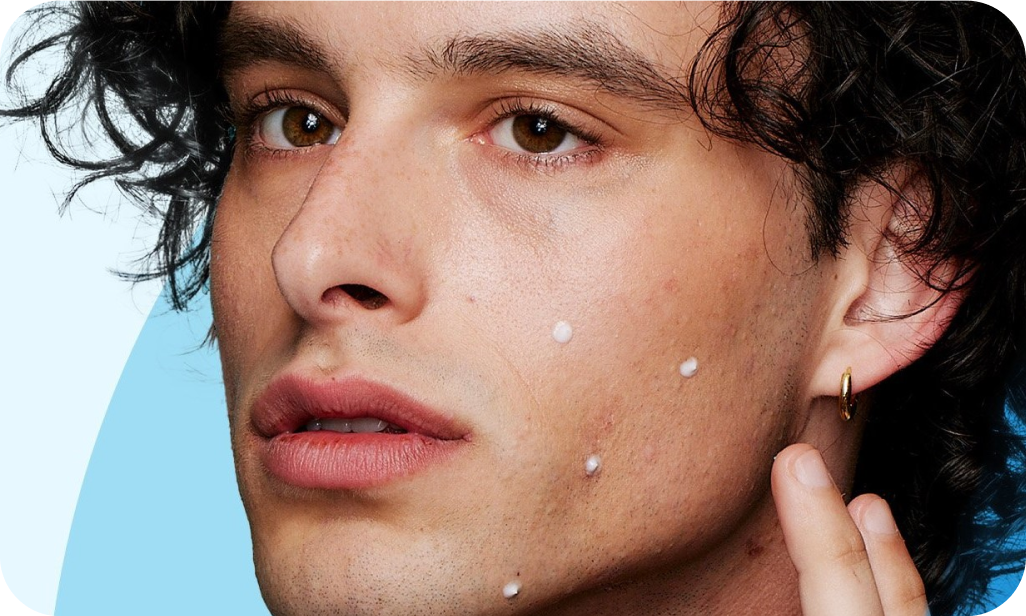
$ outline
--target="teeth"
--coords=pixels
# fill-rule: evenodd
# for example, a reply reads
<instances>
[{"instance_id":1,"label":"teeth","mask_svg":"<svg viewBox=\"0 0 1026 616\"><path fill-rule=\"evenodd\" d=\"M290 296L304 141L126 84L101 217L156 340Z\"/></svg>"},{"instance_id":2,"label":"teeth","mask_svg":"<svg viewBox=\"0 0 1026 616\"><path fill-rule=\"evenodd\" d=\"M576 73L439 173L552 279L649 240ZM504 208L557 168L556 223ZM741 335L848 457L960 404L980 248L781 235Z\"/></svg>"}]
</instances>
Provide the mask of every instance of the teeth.
<instances>
[{"instance_id":1,"label":"teeth","mask_svg":"<svg viewBox=\"0 0 1026 616\"><path fill-rule=\"evenodd\" d=\"M364 433L381 432L388 426L388 422L373 418L360 418L351 420L351 431L355 433Z\"/></svg>"},{"instance_id":2,"label":"teeth","mask_svg":"<svg viewBox=\"0 0 1026 616\"><path fill-rule=\"evenodd\" d=\"M337 419L321 419L319 422L322 429L337 432L352 432L351 425L351 420Z\"/></svg>"},{"instance_id":3,"label":"teeth","mask_svg":"<svg viewBox=\"0 0 1026 616\"><path fill-rule=\"evenodd\" d=\"M350 419L339 419L331 418L311 420L304 428L309 431L316 431L321 430L345 433L377 433L390 429L395 432L402 431L399 427L379 419L370 417Z\"/></svg>"}]
</instances>

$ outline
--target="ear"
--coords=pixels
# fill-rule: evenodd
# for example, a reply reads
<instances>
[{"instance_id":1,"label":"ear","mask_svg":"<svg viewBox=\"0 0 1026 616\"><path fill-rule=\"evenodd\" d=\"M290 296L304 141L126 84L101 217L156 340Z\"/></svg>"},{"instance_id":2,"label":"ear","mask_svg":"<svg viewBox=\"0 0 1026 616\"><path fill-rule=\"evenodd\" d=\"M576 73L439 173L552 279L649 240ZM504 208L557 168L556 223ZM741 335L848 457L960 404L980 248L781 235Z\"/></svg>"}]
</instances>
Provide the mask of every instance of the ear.
<instances>
[{"instance_id":1,"label":"ear","mask_svg":"<svg viewBox=\"0 0 1026 616\"><path fill-rule=\"evenodd\" d=\"M943 292L945 277L954 276L957 268L955 263L942 263L932 268L903 253L900 247L914 241L932 205L931 195L925 181L907 169L891 173L889 188L878 182L868 182L858 188L852 196L847 244L833 263L833 280L828 292L827 310L809 386L811 395L837 397L843 372L851 366L853 392L858 393L875 385L916 360L941 337L960 305L962 296L958 291Z\"/></svg>"}]
</instances>

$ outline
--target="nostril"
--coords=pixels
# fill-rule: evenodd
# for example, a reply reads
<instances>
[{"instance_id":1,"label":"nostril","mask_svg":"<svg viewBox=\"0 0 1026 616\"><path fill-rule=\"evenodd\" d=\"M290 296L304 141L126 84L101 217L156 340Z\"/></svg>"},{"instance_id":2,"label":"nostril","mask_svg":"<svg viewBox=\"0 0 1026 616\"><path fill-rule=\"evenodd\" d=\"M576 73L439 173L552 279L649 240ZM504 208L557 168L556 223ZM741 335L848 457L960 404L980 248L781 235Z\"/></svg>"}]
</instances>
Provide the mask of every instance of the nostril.
<instances>
[{"instance_id":1,"label":"nostril","mask_svg":"<svg viewBox=\"0 0 1026 616\"><path fill-rule=\"evenodd\" d=\"M335 299L330 296L335 294L340 291L348 295L366 309L373 310L383 307L389 301L386 296L374 289L364 285L356 284L344 284L332 288L325 292L325 299L330 300Z\"/></svg>"}]
</instances>

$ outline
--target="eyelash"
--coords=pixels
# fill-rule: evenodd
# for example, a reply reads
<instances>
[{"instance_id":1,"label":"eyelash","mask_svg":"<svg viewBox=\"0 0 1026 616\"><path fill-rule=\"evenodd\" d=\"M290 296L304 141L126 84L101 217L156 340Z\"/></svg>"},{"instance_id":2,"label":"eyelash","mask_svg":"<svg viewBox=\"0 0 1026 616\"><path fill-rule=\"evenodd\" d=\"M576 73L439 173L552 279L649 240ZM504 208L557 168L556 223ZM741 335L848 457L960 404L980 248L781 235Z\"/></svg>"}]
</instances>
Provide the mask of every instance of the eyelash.
<instances>
[{"instance_id":1,"label":"eyelash","mask_svg":"<svg viewBox=\"0 0 1026 616\"><path fill-rule=\"evenodd\" d=\"M567 120L552 106L519 98L501 100L494 116L485 133L492 131L501 121L518 116L536 116L549 120L584 142L589 147L583 150L557 154L528 154L514 151L498 146L504 158L529 171L558 171L574 164L586 164L592 162L604 149L601 137L577 124ZM234 124L238 130L237 134L246 152L282 158L301 154L308 148L282 149L269 147L260 141L257 125L267 114L283 107L299 106L309 108L337 126L319 106L311 101L294 95L288 91L272 90L243 103L237 112Z\"/></svg>"},{"instance_id":2,"label":"eyelash","mask_svg":"<svg viewBox=\"0 0 1026 616\"><path fill-rule=\"evenodd\" d=\"M503 157L528 170L535 171L557 171L573 164L591 163L603 150L603 141L598 135L566 119L552 106L519 98L501 100L494 118L485 133L491 132L501 121L518 116L538 116L558 125L584 142L589 148L585 150L558 154L527 154L513 151L500 147Z\"/></svg>"}]
</instances>

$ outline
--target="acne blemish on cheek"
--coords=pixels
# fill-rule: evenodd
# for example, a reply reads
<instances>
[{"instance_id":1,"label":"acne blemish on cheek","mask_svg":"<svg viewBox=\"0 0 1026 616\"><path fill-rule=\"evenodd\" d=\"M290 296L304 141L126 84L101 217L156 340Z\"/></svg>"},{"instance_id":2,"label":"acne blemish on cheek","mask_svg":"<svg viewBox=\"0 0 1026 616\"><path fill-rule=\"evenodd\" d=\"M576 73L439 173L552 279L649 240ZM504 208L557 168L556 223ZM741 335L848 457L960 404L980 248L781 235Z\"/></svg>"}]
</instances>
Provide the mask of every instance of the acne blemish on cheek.
<instances>
[{"instance_id":1,"label":"acne blemish on cheek","mask_svg":"<svg viewBox=\"0 0 1026 616\"><path fill-rule=\"evenodd\" d=\"M698 365L697 359L694 357L690 357L680 365L679 370L681 376L688 378L692 377L697 373Z\"/></svg>"},{"instance_id":2,"label":"acne blemish on cheek","mask_svg":"<svg viewBox=\"0 0 1026 616\"><path fill-rule=\"evenodd\" d=\"M521 587L520 581L515 580L507 583L503 588L503 596L507 599L511 599L515 597L519 594Z\"/></svg>"},{"instance_id":3,"label":"acne blemish on cheek","mask_svg":"<svg viewBox=\"0 0 1026 616\"><path fill-rule=\"evenodd\" d=\"M564 321L558 321L555 325L552 331L552 336L555 341L561 344L566 344L571 340L573 333L571 325Z\"/></svg>"},{"instance_id":4,"label":"acne blemish on cheek","mask_svg":"<svg viewBox=\"0 0 1026 616\"><path fill-rule=\"evenodd\" d=\"M588 456L585 462L585 471L588 476L593 476L601 469L601 457L593 453L592 455Z\"/></svg>"}]
</instances>

